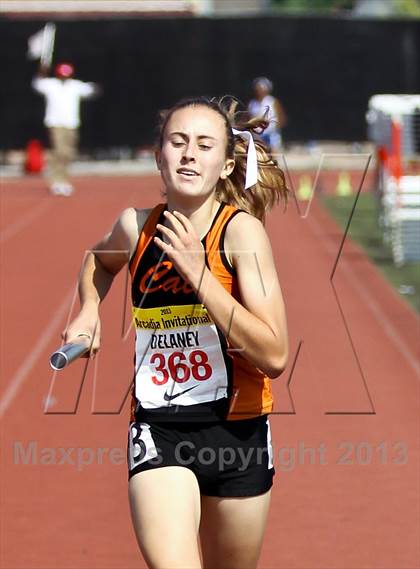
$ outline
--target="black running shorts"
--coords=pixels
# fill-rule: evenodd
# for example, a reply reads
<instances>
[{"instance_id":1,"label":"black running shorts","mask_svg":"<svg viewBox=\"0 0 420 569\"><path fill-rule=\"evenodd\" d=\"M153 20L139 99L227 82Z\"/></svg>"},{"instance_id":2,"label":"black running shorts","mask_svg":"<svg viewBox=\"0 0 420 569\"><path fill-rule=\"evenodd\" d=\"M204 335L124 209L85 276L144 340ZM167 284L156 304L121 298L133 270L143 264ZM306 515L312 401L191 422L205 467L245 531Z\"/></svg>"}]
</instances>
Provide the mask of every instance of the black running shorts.
<instances>
[{"instance_id":1,"label":"black running shorts","mask_svg":"<svg viewBox=\"0 0 420 569\"><path fill-rule=\"evenodd\" d=\"M196 476L202 495L222 497L237 497L254 496L265 493L271 488L275 471L273 467L271 437L268 415L250 419L209 423L194 423L166 422L156 423L134 422L129 425L127 458L130 478L136 474L148 470L168 466L181 466L190 469Z\"/></svg>"}]
</instances>

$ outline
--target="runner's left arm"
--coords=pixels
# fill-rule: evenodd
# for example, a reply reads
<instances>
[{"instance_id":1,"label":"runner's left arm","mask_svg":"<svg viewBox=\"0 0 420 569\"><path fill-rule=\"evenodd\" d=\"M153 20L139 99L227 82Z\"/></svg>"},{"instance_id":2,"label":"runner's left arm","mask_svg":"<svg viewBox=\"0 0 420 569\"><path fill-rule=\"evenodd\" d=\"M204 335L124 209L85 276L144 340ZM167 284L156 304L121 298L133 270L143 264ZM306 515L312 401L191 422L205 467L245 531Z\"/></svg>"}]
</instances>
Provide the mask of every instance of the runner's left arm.
<instances>
[{"instance_id":1,"label":"runner's left arm","mask_svg":"<svg viewBox=\"0 0 420 569\"><path fill-rule=\"evenodd\" d=\"M288 355L288 340L285 308L269 240L262 223L251 215L241 212L229 223L225 239L225 249L231 252L231 259L237 275L241 298L241 304L227 291L206 266L203 248L190 221L183 214L166 212L166 217L170 221L172 229L162 225L158 226L170 243L165 243L156 236L155 241L174 263L178 271L194 288L200 300L206 307L218 327L228 339L231 347L242 350L242 355L270 377L275 378L285 369Z\"/></svg>"}]
</instances>

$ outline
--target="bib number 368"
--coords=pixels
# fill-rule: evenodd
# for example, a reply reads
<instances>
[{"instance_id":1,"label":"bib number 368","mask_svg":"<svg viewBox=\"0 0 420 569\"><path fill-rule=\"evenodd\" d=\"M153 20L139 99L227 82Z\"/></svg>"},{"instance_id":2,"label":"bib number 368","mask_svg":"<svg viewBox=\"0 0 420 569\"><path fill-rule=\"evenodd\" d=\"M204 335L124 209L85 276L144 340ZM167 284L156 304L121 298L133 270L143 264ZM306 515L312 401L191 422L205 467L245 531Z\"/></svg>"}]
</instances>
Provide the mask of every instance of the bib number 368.
<instances>
[{"instance_id":1,"label":"bib number 368","mask_svg":"<svg viewBox=\"0 0 420 569\"><path fill-rule=\"evenodd\" d=\"M154 371L160 373L160 377L154 374L151 378L153 383L157 385L163 385L167 383L169 378L178 383L183 383L189 380L191 376L198 381L204 381L209 379L212 373L212 369L209 363L207 353L201 350L195 350L189 353L188 357L182 352L173 352L166 358L164 354L156 352L152 354L149 361L154 367Z\"/></svg>"}]
</instances>

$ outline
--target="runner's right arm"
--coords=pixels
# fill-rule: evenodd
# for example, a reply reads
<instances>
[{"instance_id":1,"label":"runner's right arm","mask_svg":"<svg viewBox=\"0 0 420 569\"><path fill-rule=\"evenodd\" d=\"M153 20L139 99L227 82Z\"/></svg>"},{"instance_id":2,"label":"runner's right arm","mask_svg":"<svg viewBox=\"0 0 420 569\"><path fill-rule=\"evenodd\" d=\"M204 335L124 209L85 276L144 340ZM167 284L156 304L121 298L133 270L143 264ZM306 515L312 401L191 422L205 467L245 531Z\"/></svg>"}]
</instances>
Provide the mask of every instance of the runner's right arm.
<instances>
[{"instance_id":1,"label":"runner's right arm","mask_svg":"<svg viewBox=\"0 0 420 569\"><path fill-rule=\"evenodd\" d=\"M108 234L88 252L82 267L79 279L79 295L81 308L79 313L69 325L62 335L66 342L72 342L81 334L86 334L93 338L92 351L96 352L100 345L100 330L99 305L105 297L111 286L114 278L117 274L129 260L136 246L138 235L146 218L146 210L137 211L132 208L125 209Z\"/></svg>"}]
</instances>

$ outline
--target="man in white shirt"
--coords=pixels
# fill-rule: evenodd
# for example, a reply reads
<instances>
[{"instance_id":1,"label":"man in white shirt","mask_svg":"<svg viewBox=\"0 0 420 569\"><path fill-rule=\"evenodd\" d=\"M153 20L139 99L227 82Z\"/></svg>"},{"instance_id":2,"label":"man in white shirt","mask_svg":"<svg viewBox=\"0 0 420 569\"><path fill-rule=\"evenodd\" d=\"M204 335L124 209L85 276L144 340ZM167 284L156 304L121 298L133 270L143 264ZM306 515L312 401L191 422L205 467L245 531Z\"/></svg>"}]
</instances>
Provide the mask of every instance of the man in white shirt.
<instances>
[{"instance_id":1,"label":"man in white shirt","mask_svg":"<svg viewBox=\"0 0 420 569\"><path fill-rule=\"evenodd\" d=\"M69 63L60 63L55 68L55 77L46 77L49 68L41 66L37 75L32 82L32 88L45 97L46 105L44 123L49 133L51 149L50 168L50 190L52 194L70 196L74 191L69 179L68 167L72 159L76 156L80 122L80 103L81 99L89 98L100 93L97 85L73 79L74 67Z\"/></svg>"}]
</instances>

